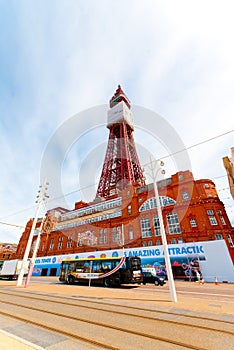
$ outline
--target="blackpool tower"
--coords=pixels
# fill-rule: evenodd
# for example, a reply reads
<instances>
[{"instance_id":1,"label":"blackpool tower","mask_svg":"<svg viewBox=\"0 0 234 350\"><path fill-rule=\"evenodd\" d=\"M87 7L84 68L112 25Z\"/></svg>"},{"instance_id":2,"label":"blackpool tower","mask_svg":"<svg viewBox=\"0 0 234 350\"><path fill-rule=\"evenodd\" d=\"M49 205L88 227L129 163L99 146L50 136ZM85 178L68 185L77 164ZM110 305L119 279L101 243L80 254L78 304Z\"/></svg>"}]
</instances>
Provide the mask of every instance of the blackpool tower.
<instances>
[{"instance_id":1,"label":"blackpool tower","mask_svg":"<svg viewBox=\"0 0 234 350\"><path fill-rule=\"evenodd\" d=\"M105 158L99 183L96 195L96 198L101 197L105 198L120 192L130 185L136 185L141 186L146 185L136 150L133 134L134 128L130 102L124 93L120 85L119 85L114 95L110 101L110 108L108 112L108 119L107 128L110 130L108 143Z\"/></svg>"}]
</instances>

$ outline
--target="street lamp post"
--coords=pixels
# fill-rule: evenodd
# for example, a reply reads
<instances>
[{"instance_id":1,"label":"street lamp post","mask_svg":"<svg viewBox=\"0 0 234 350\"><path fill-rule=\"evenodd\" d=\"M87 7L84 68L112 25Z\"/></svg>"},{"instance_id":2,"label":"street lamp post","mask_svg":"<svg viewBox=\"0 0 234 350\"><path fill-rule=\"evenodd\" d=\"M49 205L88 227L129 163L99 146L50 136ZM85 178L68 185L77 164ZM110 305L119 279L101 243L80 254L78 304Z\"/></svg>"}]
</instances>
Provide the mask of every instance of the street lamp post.
<instances>
[{"instance_id":1,"label":"street lamp post","mask_svg":"<svg viewBox=\"0 0 234 350\"><path fill-rule=\"evenodd\" d=\"M42 231L43 227L46 217L46 209L45 212L41 222L40 227L38 231L38 235L36 241L36 242L33 253L30 263L29 271L28 274L25 285L25 288L27 288L29 284L32 274L36 258L38 249L39 247L40 242L40 238Z\"/></svg>"},{"instance_id":2,"label":"street lamp post","mask_svg":"<svg viewBox=\"0 0 234 350\"><path fill-rule=\"evenodd\" d=\"M121 238L120 244L122 247L122 254L124 257L124 248L125 242L124 229L124 225L122 222L122 227L121 232L122 240Z\"/></svg>"},{"instance_id":3,"label":"street lamp post","mask_svg":"<svg viewBox=\"0 0 234 350\"><path fill-rule=\"evenodd\" d=\"M168 249L167 241L164 224L163 219L162 210L159 196L157 184L157 177L158 171L164 172L161 168L161 167L156 171L155 167L151 158L150 165L151 175L153 182L154 189L156 200L158 214L160 227L161 234L163 246L165 261L169 286L171 297L171 298L173 302L177 302L177 297L174 280L172 270ZM164 164L159 164L162 165Z\"/></svg>"},{"instance_id":4,"label":"street lamp post","mask_svg":"<svg viewBox=\"0 0 234 350\"><path fill-rule=\"evenodd\" d=\"M38 199L36 202L38 203L33 222L24 254L24 255L21 268L20 271L17 282L17 286L21 286L23 281L24 274L28 271L28 259L32 243L34 231L35 231L36 225L41 207L41 205L46 196L45 192L47 188L48 187L46 187L48 183L45 181L44 185L40 186L41 189L37 192L39 193L37 197Z\"/></svg>"}]
</instances>

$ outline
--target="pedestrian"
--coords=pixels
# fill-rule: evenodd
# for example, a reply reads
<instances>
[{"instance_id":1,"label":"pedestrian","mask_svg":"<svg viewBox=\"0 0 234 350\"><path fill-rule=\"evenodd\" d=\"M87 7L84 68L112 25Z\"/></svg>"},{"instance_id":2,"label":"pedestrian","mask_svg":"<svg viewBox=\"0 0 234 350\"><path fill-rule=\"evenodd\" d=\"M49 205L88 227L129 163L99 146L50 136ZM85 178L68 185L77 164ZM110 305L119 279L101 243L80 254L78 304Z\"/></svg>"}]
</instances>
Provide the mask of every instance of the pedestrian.
<instances>
[{"instance_id":1,"label":"pedestrian","mask_svg":"<svg viewBox=\"0 0 234 350\"><path fill-rule=\"evenodd\" d=\"M200 274L198 270L195 271L197 280L196 282L200 283Z\"/></svg>"},{"instance_id":2,"label":"pedestrian","mask_svg":"<svg viewBox=\"0 0 234 350\"><path fill-rule=\"evenodd\" d=\"M199 271L200 277L199 285L200 284L204 284L204 279L201 271Z\"/></svg>"},{"instance_id":3,"label":"pedestrian","mask_svg":"<svg viewBox=\"0 0 234 350\"><path fill-rule=\"evenodd\" d=\"M202 271L196 270L196 274L197 282L200 284L204 284L204 280L201 272Z\"/></svg>"}]
</instances>

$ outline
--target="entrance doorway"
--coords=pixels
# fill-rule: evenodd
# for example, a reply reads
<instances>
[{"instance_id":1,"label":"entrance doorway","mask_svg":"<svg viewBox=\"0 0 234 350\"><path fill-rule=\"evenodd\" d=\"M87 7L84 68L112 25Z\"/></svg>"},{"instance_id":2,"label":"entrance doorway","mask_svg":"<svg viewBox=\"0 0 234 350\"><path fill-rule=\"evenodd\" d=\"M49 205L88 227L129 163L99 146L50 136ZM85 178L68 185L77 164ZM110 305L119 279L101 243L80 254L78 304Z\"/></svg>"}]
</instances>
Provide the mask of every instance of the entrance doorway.
<instances>
[{"instance_id":1,"label":"entrance doorway","mask_svg":"<svg viewBox=\"0 0 234 350\"><path fill-rule=\"evenodd\" d=\"M57 274L57 268L51 268L50 271L50 276L56 276Z\"/></svg>"},{"instance_id":2,"label":"entrance doorway","mask_svg":"<svg viewBox=\"0 0 234 350\"><path fill-rule=\"evenodd\" d=\"M42 276L47 276L48 270L48 268L42 268L41 275Z\"/></svg>"}]
</instances>

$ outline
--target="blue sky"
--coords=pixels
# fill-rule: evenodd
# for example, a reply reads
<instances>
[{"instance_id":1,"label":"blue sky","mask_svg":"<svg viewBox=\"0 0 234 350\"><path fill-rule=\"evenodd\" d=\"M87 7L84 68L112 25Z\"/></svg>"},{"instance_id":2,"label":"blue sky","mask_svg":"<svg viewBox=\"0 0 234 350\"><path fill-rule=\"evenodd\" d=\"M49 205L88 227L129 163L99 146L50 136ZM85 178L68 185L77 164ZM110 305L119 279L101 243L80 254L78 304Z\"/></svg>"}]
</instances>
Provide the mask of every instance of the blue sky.
<instances>
[{"instance_id":1,"label":"blue sky","mask_svg":"<svg viewBox=\"0 0 234 350\"><path fill-rule=\"evenodd\" d=\"M234 25L232 16L234 7L232 1L148 1L82 1L76 0L6 1L0 0L0 124L1 186L0 221L24 226L29 218L35 215L35 200L42 176L43 160L51 140L57 140L53 145L53 157L64 156L58 169L61 182L61 190L67 202L68 207L72 208L76 199L91 200L92 191L83 189L97 181L104 156L108 133L105 125L107 118L105 107L118 85L122 86L132 105L141 106L155 112L163 118L186 147L195 179L208 178L215 182L219 195L225 204L230 219L234 222L234 208L228 188L228 182L221 158L230 155L230 148L234 146L233 130L234 98L234 54L233 39ZM145 157L146 149L158 159L173 151L155 130L153 139L149 136L151 127L136 110L135 125L135 139L143 166L148 161ZM23 229L0 225L0 241L18 242ZM168 177L180 169L169 156L164 162ZM78 119L76 141L75 130L66 134L66 143L63 135L66 125L72 128L75 115ZM56 187L51 183L48 192L51 197L50 206L62 204L53 200L56 196ZM93 171L92 165L96 167L94 179L89 178L85 171ZM51 169L55 169L54 157L50 164Z\"/></svg>"}]
</instances>

